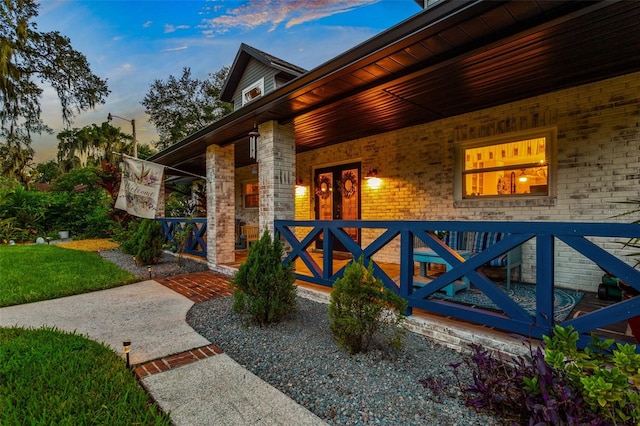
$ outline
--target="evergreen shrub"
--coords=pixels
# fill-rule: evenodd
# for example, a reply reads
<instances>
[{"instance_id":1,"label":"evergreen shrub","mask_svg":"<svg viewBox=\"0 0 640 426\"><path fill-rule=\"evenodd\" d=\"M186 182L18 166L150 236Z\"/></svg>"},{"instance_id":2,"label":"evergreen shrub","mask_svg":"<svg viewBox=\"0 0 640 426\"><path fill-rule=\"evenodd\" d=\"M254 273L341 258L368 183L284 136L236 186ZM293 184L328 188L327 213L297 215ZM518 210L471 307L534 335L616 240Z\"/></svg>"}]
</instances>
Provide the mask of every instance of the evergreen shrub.
<instances>
[{"instance_id":1,"label":"evergreen shrub","mask_svg":"<svg viewBox=\"0 0 640 426\"><path fill-rule=\"evenodd\" d=\"M397 349L401 347L405 330L402 326L407 305L406 301L392 291L384 287L381 281L373 276L373 266L371 262L368 268L364 268L362 256L357 261L353 261L347 265L343 276L334 283L329 305L330 329L339 345L352 353L366 352L377 334L385 336L386 343Z\"/></svg>"},{"instance_id":2,"label":"evergreen shrub","mask_svg":"<svg viewBox=\"0 0 640 426\"><path fill-rule=\"evenodd\" d=\"M122 244L121 248L123 252L134 255L138 265L145 265L157 263L163 251L163 241L161 228L161 224L155 220L147 219L143 219L140 223L135 233L126 241Z\"/></svg>"},{"instance_id":3,"label":"evergreen shrub","mask_svg":"<svg viewBox=\"0 0 640 426\"><path fill-rule=\"evenodd\" d=\"M272 242L269 232L265 231L261 238L251 246L245 263L241 265L232 282L235 287L234 295L233 310L237 313L248 316L254 324L263 325L279 321L296 310L296 289L292 263L284 266L282 260L284 251L277 233Z\"/></svg>"}]
</instances>

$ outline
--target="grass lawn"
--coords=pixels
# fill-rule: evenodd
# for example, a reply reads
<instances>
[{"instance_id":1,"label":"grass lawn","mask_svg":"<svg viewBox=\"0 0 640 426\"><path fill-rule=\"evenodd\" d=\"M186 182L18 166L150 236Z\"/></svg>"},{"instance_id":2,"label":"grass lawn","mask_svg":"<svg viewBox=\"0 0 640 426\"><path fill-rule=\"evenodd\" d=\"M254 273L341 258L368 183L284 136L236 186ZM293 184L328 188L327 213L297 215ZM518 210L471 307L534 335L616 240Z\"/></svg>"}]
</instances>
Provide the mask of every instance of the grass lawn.
<instances>
[{"instance_id":1,"label":"grass lawn","mask_svg":"<svg viewBox=\"0 0 640 426\"><path fill-rule=\"evenodd\" d=\"M67 249L52 245L0 245L0 307L28 303L56 298L119 286L137 281L136 277L113 264L101 258L97 253Z\"/></svg>"},{"instance_id":2,"label":"grass lawn","mask_svg":"<svg viewBox=\"0 0 640 426\"><path fill-rule=\"evenodd\" d=\"M0 328L0 411L0 425L21 425L25 424L54 425L170 425L169 417L160 410L138 384L132 373L126 368L122 359L106 346L77 335L58 331L47 328L25 330L20 328Z\"/></svg>"}]
</instances>

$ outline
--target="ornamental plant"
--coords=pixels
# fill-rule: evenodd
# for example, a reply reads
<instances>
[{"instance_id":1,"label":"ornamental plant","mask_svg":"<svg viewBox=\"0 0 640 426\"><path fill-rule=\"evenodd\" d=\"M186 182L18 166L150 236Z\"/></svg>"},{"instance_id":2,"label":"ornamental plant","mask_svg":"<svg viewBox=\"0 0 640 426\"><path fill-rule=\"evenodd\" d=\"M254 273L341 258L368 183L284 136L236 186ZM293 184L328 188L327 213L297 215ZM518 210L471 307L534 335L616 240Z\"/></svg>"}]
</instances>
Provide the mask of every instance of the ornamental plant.
<instances>
[{"instance_id":1,"label":"ornamental plant","mask_svg":"<svg viewBox=\"0 0 640 426\"><path fill-rule=\"evenodd\" d=\"M140 223L135 233L126 241L121 246L122 251L128 254L134 254L137 265L145 265L158 263L163 250L163 241L161 228L161 224L155 220L147 219L143 219Z\"/></svg>"},{"instance_id":2,"label":"ornamental plant","mask_svg":"<svg viewBox=\"0 0 640 426\"><path fill-rule=\"evenodd\" d=\"M252 322L261 326L279 321L296 311L296 287L294 283L293 264L283 265L282 259L284 251L277 233L272 242L268 231L265 231L261 238L250 247L246 262L240 265L238 272L231 281L235 287L233 307L234 312L248 317Z\"/></svg>"},{"instance_id":3,"label":"ornamental plant","mask_svg":"<svg viewBox=\"0 0 640 426\"><path fill-rule=\"evenodd\" d=\"M164 246L173 252L178 254L178 266L181 267L183 262L183 255L189 238L193 236L195 229L195 225L193 221L189 218L186 222L183 228L173 232L173 237L169 243Z\"/></svg>"},{"instance_id":4,"label":"ornamental plant","mask_svg":"<svg viewBox=\"0 0 640 426\"><path fill-rule=\"evenodd\" d=\"M601 340L592 335L592 342L583 350L577 348L579 334L570 326L566 328L556 325L551 336L543 336L544 345L525 357L514 357L507 361L477 345L471 345L474 354L461 363L451 364L460 387L464 392L467 404L478 409L488 409L510 419L515 419L517 424L608 425L640 424L640 354L636 353L636 345L618 344L613 348L614 340ZM472 384L466 387L462 385L458 375L458 368L461 364L467 367L472 371ZM421 380L423 386L433 388L430 380Z\"/></svg>"},{"instance_id":5,"label":"ornamental plant","mask_svg":"<svg viewBox=\"0 0 640 426\"><path fill-rule=\"evenodd\" d=\"M352 354L366 352L377 334L386 336L387 344L397 349L401 347L405 330L402 326L407 305L406 301L392 291L384 287L381 280L374 277L372 262L367 269L363 264L363 256L356 261L352 261L347 265L343 276L334 283L329 305L330 329L339 346L345 348Z\"/></svg>"},{"instance_id":6,"label":"ornamental plant","mask_svg":"<svg viewBox=\"0 0 640 426\"><path fill-rule=\"evenodd\" d=\"M617 343L613 350L609 350L614 344L614 339L600 340L592 335L592 343L583 351L577 349L578 333L570 326L566 328L556 326L552 337L544 336L545 348L545 361L560 372L566 379L572 388L577 391L595 414L606 421L615 424L640 424L640 354L636 353L636 345Z\"/></svg>"}]
</instances>

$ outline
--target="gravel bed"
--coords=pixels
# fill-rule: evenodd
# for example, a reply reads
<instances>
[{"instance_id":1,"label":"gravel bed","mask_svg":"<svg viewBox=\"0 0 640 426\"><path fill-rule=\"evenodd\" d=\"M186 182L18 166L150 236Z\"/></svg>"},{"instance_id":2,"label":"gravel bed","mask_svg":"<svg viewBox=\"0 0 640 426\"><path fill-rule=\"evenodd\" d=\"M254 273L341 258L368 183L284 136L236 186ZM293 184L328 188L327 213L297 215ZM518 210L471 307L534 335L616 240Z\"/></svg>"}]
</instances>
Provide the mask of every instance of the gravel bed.
<instances>
[{"instance_id":1,"label":"gravel bed","mask_svg":"<svg viewBox=\"0 0 640 426\"><path fill-rule=\"evenodd\" d=\"M187 322L203 336L218 346L233 359L332 425L503 425L505 421L477 411L465 406L448 364L462 360L462 355L410 332L405 336L403 348L399 353L387 348L377 347L367 353L352 356L337 347L328 326L328 305L298 297L298 311L289 319L278 324L264 327L244 326L242 319L231 310L232 297L195 304L187 314ZM451 386L445 386L439 395L433 395L418 382L427 377L434 378Z\"/></svg>"},{"instance_id":2,"label":"gravel bed","mask_svg":"<svg viewBox=\"0 0 640 426\"><path fill-rule=\"evenodd\" d=\"M178 257L170 252L163 252L158 264L150 265L152 269L152 277L162 277L204 271L209 270L205 262L191 259L187 257L183 257L181 261L181 266L178 265ZM122 269L127 270L140 279L146 279L150 276L146 266L137 266L132 256L124 253L119 249L111 249L98 252L101 257L114 263Z\"/></svg>"}]
</instances>

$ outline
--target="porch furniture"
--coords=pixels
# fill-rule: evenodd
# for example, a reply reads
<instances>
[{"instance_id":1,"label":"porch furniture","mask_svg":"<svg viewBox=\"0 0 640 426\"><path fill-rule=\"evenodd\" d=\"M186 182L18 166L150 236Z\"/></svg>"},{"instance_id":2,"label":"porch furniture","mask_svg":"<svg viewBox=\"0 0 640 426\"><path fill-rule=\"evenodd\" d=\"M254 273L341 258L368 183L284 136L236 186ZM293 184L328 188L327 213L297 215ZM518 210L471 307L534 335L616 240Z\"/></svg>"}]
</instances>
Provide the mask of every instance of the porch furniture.
<instances>
[{"instance_id":1,"label":"porch furniture","mask_svg":"<svg viewBox=\"0 0 640 426\"><path fill-rule=\"evenodd\" d=\"M475 232L451 231L444 236L443 242L456 251L469 251L471 257L485 250L494 244L503 239L505 234L500 232ZM522 282L522 246L517 246L508 252L488 262L485 266L506 269L506 280L507 290L510 290L512 272L516 267L518 270L518 282Z\"/></svg>"},{"instance_id":2,"label":"porch furniture","mask_svg":"<svg viewBox=\"0 0 640 426\"><path fill-rule=\"evenodd\" d=\"M433 263L445 265L447 272L453 267L443 259L436 253L432 251L421 250L419 251L414 251L414 255L413 257L414 261L420 263L420 276L427 277L428 264ZM447 296L454 296L457 291L466 290L470 288L470 283L467 277L462 277L461 283L459 282L451 283L443 288ZM458 251L458 254L466 260L471 255L471 251ZM418 286L421 286L422 282L418 282Z\"/></svg>"},{"instance_id":3,"label":"porch furniture","mask_svg":"<svg viewBox=\"0 0 640 426\"><path fill-rule=\"evenodd\" d=\"M250 248L251 243L256 242L259 238L259 230L258 226L254 225L242 225L241 228L241 239L243 235L245 238L247 250Z\"/></svg>"}]
</instances>

